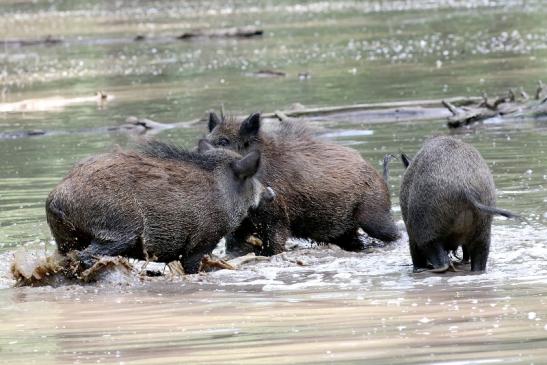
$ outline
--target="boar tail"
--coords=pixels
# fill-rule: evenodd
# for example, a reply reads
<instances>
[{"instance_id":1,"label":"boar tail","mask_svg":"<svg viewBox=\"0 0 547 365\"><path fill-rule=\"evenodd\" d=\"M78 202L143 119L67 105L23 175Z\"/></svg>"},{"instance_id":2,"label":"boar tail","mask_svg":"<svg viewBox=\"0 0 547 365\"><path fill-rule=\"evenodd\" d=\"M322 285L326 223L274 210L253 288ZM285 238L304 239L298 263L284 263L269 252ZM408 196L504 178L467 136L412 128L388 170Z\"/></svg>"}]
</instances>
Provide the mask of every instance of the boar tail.
<instances>
[{"instance_id":1,"label":"boar tail","mask_svg":"<svg viewBox=\"0 0 547 365\"><path fill-rule=\"evenodd\" d=\"M392 159L396 159L397 157L392 154L387 154L384 156L383 163L383 178L386 183L387 184L388 184L389 174L389 164Z\"/></svg>"},{"instance_id":2,"label":"boar tail","mask_svg":"<svg viewBox=\"0 0 547 365\"><path fill-rule=\"evenodd\" d=\"M474 206L478 209L485 213L493 215L499 215L512 219L520 219L522 218L518 215L506 210L498 208L485 205L481 203L475 198L471 196L467 196L472 205Z\"/></svg>"}]
</instances>

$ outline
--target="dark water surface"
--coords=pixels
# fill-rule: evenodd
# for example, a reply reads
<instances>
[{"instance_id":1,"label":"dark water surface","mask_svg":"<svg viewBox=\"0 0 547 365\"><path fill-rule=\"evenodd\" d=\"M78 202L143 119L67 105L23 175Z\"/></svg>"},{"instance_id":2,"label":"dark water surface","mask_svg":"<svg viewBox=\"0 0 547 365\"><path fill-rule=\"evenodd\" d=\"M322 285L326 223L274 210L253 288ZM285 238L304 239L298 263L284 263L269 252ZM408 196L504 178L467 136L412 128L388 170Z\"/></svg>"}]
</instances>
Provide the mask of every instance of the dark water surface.
<instances>
[{"instance_id":1,"label":"dark water surface","mask_svg":"<svg viewBox=\"0 0 547 365\"><path fill-rule=\"evenodd\" d=\"M406 237L390 246L351 254L333 247L297 242L288 253L234 270L183 277L146 279L114 273L95 285L15 289L8 269L16 250L40 253L54 248L44 216L44 198L77 159L133 141L133 136L113 133L64 135L0 141L0 364L100 363L119 364L218 363L245 364L287 363L448 364L547 364L547 120L522 119L510 122L491 121L453 134L477 147L491 167L498 190L498 206L524 215L526 223L494 218L491 256L487 273L480 275L452 274L435 276L412 274ZM238 114L285 109L297 102L310 107L384 101L502 93L506 88L523 86L531 95L539 78L547 81L547 12L542 1L485 1L295 2L201 1L33 2L9 0L0 3L0 39L38 39L50 35L65 42L57 45L19 46L0 42L0 132L35 129L72 130L121 124L129 114L165 122L194 120L224 102L226 109ZM382 124L351 120L324 123L331 138L357 149L379 168L384 153L416 152L426 136L449 133L442 120ZM265 29L263 38L176 41L171 38L191 29L214 28L253 25ZM163 131L158 137L192 147L206 127ZM397 198L402 168L394 161L390 180L396 217L402 225ZM288 73L284 78L256 78L250 74L267 68ZM92 96L101 89L114 97L104 105L97 104ZM138 33L148 36L144 42L132 41ZM311 78L300 81L298 73L309 72Z\"/></svg>"}]
</instances>

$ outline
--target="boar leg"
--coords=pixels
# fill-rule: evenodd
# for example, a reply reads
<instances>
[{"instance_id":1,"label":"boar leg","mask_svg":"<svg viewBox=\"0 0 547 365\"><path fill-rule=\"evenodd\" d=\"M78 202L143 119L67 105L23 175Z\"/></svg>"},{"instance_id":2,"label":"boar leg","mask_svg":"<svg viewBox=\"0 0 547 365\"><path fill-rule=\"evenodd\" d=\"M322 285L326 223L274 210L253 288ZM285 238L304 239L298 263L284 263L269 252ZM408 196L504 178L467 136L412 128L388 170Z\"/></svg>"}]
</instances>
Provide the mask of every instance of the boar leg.
<instances>
[{"instance_id":1,"label":"boar leg","mask_svg":"<svg viewBox=\"0 0 547 365\"><path fill-rule=\"evenodd\" d=\"M466 245L463 245L462 248L463 256L461 262L462 264L466 264L469 263L470 260L469 251Z\"/></svg>"},{"instance_id":2,"label":"boar leg","mask_svg":"<svg viewBox=\"0 0 547 365\"><path fill-rule=\"evenodd\" d=\"M333 240L332 243L337 245L344 250L352 252L356 252L364 250L364 244L360 239L359 235L357 231L352 231L354 232L349 232Z\"/></svg>"},{"instance_id":3,"label":"boar leg","mask_svg":"<svg viewBox=\"0 0 547 365\"><path fill-rule=\"evenodd\" d=\"M412 261L413 262L414 272L418 272L426 270L428 266L427 258L425 254L418 246L413 240L410 240L409 244Z\"/></svg>"},{"instance_id":4,"label":"boar leg","mask_svg":"<svg viewBox=\"0 0 547 365\"><path fill-rule=\"evenodd\" d=\"M469 254L471 261L471 271L477 272L478 271L485 271L486 269L487 261L489 253L490 241L490 227L485 232L477 237L474 242L469 245Z\"/></svg>"},{"instance_id":5,"label":"boar leg","mask_svg":"<svg viewBox=\"0 0 547 365\"><path fill-rule=\"evenodd\" d=\"M95 262L97 257L104 256L123 256L134 251L137 246L137 239L133 237L126 239L117 241L109 240L103 240L93 239L89 245L78 253L78 257L84 268L90 268Z\"/></svg>"},{"instance_id":6,"label":"boar leg","mask_svg":"<svg viewBox=\"0 0 547 365\"><path fill-rule=\"evenodd\" d=\"M212 243L208 242L206 243L198 244L195 248L182 258L180 261L186 275L187 274L193 274L198 273L201 265L202 260L205 255L209 255L215 248L218 242Z\"/></svg>"},{"instance_id":7,"label":"boar leg","mask_svg":"<svg viewBox=\"0 0 547 365\"><path fill-rule=\"evenodd\" d=\"M431 241L423 247L425 252L426 252L427 260L434 267L429 271L437 273L442 273L447 271L451 268L451 264L450 259L448 253L440 242L436 241Z\"/></svg>"}]
</instances>

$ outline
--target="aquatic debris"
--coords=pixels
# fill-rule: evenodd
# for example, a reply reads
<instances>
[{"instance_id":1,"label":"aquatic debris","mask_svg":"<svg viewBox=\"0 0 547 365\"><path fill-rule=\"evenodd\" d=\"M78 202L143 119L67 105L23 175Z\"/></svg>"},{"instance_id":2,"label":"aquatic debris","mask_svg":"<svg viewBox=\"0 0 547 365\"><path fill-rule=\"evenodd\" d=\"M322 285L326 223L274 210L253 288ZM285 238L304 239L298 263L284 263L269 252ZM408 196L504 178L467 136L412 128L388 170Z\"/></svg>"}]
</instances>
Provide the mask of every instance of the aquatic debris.
<instances>
[{"instance_id":1,"label":"aquatic debris","mask_svg":"<svg viewBox=\"0 0 547 365\"><path fill-rule=\"evenodd\" d=\"M100 275L108 271L116 270L128 274L133 271L133 267L125 257L102 257L90 268L86 270L82 270L79 262L76 258L75 252L70 252L66 257L56 251L52 254L48 256L42 256L35 252L26 252L21 249L15 252L13 261L10 268L11 273L16 282L15 286L37 286L58 285L79 282L87 283L97 280Z\"/></svg>"},{"instance_id":2,"label":"aquatic debris","mask_svg":"<svg viewBox=\"0 0 547 365\"><path fill-rule=\"evenodd\" d=\"M244 265L251 263L261 262L266 261L270 261L271 257L262 256L258 256L253 252L252 252L245 255L237 257L227 261L228 263L237 269Z\"/></svg>"},{"instance_id":3,"label":"aquatic debris","mask_svg":"<svg viewBox=\"0 0 547 365\"><path fill-rule=\"evenodd\" d=\"M202 259L199 267L198 272L206 271L210 271L212 269L223 269L234 270L237 268L228 262L224 260L220 259L214 259L210 256L209 255L205 255Z\"/></svg>"},{"instance_id":4,"label":"aquatic debris","mask_svg":"<svg viewBox=\"0 0 547 365\"><path fill-rule=\"evenodd\" d=\"M100 106L104 106L104 103L113 99L113 96L102 91L98 91L95 95L91 96L69 97L57 96L42 98L29 99L11 103L0 103L0 112L31 112L54 111L61 111L67 106L91 103L96 103Z\"/></svg>"},{"instance_id":5,"label":"aquatic debris","mask_svg":"<svg viewBox=\"0 0 547 365\"><path fill-rule=\"evenodd\" d=\"M284 77L288 75L284 72L282 71L272 70L259 70L259 71L247 73L244 75L249 76L251 76L261 78L267 78Z\"/></svg>"},{"instance_id":6,"label":"aquatic debris","mask_svg":"<svg viewBox=\"0 0 547 365\"><path fill-rule=\"evenodd\" d=\"M63 268L65 265L66 258L55 252L52 256L40 257L35 253L31 254L20 249L15 252L14 259L10 267L10 271L13 277L16 281L16 286L27 286L50 285L57 280L56 275L62 272Z\"/></svg>"},{"instance_id":7,"label":"aquatic debris","mask_svg":"<svg viewBox=\"0 0 547 365\"><path fill-rule=\"evenodd\" d=\"M339 120L371 123L411 121L437 119L444 117L448 118L447 124L449 128L456 128L468 125L474 122L497 116L515 116L526 114L535 117L547 116L547 98L543 85L540 81L534 100L524 103L516 101L516 93L511 90L508 95L497 98L494 102L490 102L486 96L480 97L457 97L441 100L416 100L308 108L296 102L287 110L261 114L264 119L291 120L298 120L305 119L318 122ZM86 128L72 131L60 130L44 130L40 129L0 132L0 140L84 133L125 132L139 134L154 134L166 129L187 128L203 122L202 118L190 121L163 123L144 118L129 116L123 124L106 127ZM60 97L28 100L14 103L0 103L0 112L29 111L53 111L62 110L63 106L94 101L100 106L105 101L111 100L112 96L99 91L95 97L64 98ZM528 101L528 95L521 89L519 95L523 101ZM237 115L236 119L244 118Z\"/></svg>"},{"instance_id":8,"label":"aquatic debris","mask_svg":"<svg viewBox=\"0 0 547 365\"><path fill-rule=\"evenodd\" d=\"M48 35L43 38L35 39L21 39L3 40L2 43L7 46L14 46L19 47L24 46L45 45L56 45L62 43L63 41L50 35Z\"/></svg>"},{"instance_id":9,"label":"aquatic debris","mask_svg":"<svg viewBox=\"0 0 547 365\"><path fill-rule=\"evenodd\" d=\"M0 140L25 138L80 134L111 133L126 133L138 135L145 134L152 135L167 129L178 128L186 128L191 126L194 122L162 123L150 120L151 119L129 116L122 124L104 127L90 128L85 128L74 130L46 130L42 129L24 130L0 132Z\"/></svg>"},{"instance_id":10,"label":"aquatic debris","mask_svg":"<svg viewBox=\"0 0 547 365\"><path fill-rule=\"evenodd\" d=\"M172 275L177 276L184 276L185 274L184 269L180 261L172 261L167 264L167 268L168 268Z\"/></svg>"},{"instance_id":11,"label":"aquatic debris","mask_svg":"<svg viewBox=\"0 0 547 365\"><path fill-rule=\"evenodd\" d=\"M302 81L307 80L311 78L311 74L308 72L302 72L298 73L298 79Z\"/></svg>"},{"instance_id":12,"label":"aquatic debris","mask_svg":"<svg viewBox=\"0 0 547 365\"><path fill-rule=\"evenodd\" d=\"M77 276L80 281L87 282L95 281L98 277L102 273L111 268L115 268L116 270L120 270L120 269L126 273L132 273L132 266L129 262L127 258L119 256L113 257L104 256L97 261L88 269L82 272Z\"/></svg>"},{"instance_id":13,"label":"aquatic debris","mask_svg":"<svg viewBox=\"0 0 547 365\"><path fill-rule=\"evenodd\" d=\"M257 28L253 26L248 26L239 28L238 27L222 29L210 30L197 30L183 33L176 38L179 40L187 40L199 37L218 38L248 38L253 37L262 36L264 32L262 29Z\"/></svg>"},{"instance_id":14,"label":"aquatic debris","mask_svg":"<svg viewBox=\"0 0 547 365\"><path fill-rule=\"evenodd\" d=\"M285 120L302 118L318 120L317 118L333 119L342 118L346 121L354 119L359 121L382 122L407 120L436 119L446 116L445 109L434 107L440 104L442 100L420 100L416 101L409 101L363 104L314 108L307 108L299 103L292 104L289 110L262 114L262 118L269 119ZM198 119L190 121L162 123L145 118L129 116L123 124L105 127L79 129L70 131L62 130L21 130L0 132L0 139L11 139L77 134L115 132L125 132L139 134L154 134L166 129L179 128L188 128L204 121L204 119ZM456 97L446 100L457 105L466 105L474 102L480 98ZM0 111L23 111L13 106L18 103L0 104ZM48 109L49 112L57 109ZM97 96L92 98L97 101ZM67 97L61 100L69 100ZM236 119L242 119L236 115Z\"/></svg>"},{"instance_id":15,"label":"aquatic debris","mask_svg":"<svg viewBox=\"0 0 547 365\"><path fill-rule=\"evenodd\" d=\"M487 95L483 93L481 102L475 105L457 107L445 99L442 101L442 105L449 110L452 115L448 117L447 126L450 128L457 128L469 125L479 121L496 117L509 117L526 116L539 117L547 115L547 97L545 97L544 83L540 80L537 87L534 100L530 100L529 96L521 87L519 92L520 100L513 89L509 89L506 94L498 97L493 101L489 100Z\"/></svg>"}]
</instances>

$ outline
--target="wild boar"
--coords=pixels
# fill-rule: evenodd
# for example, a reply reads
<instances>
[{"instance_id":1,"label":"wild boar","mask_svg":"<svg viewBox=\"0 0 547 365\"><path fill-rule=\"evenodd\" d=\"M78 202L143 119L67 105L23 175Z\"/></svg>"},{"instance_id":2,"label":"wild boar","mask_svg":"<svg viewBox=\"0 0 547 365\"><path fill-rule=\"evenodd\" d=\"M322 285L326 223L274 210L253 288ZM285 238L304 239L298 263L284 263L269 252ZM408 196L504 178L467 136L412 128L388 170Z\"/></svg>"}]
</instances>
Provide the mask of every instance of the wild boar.
<instances>
[{"instance_id":1,"label":"wild boar","mask_svg":"<svg viewBox=\"0 0 547 365\"><path fill-rule=\"evenodd\" d=\"M450 137L438 136L427 140L412 160L404 154L400 155L406 168L401 184L400 201L402 215L408 232L410 251L415 271L421 271L431 267L433 272L443 272L452 267L448 252L457 250L460 245L463 249L464 259L471 258L471 271L485 271L490 245L492 216L496 214L511 218L518 217L512 213L495 207L496 198L493 177L487 165L480 154L473 146Z\"/></svg>"},{"instance_id":2,"label":"wild boar","mask_svg":"<svg viewBox=\"0 0 547 365\"><path fill-rule=\"evenodd\" d=\"M260 239L262 246L256 250L258 254L271 255L283 251L286 239L290 236L339 245L343 249L353 251L362 249L363 245L359 238L358 229L362 228L369 236L385 241L395 241L399 234L392 217L388 187L380 174L354 150L349 148L314 137L304 125L282 120L277 129L268 132L261 127L261 114L255 113L240 121L211 113L209 117L209 133L206 138L214 145L242 153L260 151L263 163L256 176L264 185L271 186L277 194L275 201L264 205L264 209L253 211L237 230L227 238L227 248L234 251L252 234Z\"/></svg>"},{"instance_id":3,"label":"wild boar","mask_svg":"<svg viewBox=\"0 0 547 365\"><path fill-rule=\"evenodd\" d=\"M86 159L75 165L69 173L50 193L46 202L47 221L61 254L65 254L72 250L79 250L78 257L85 268L93 264L96 256L110 256L121 255L139 259L147 259L167 262L179 259L186 273L196 273L202 257L212 251L221 238L238 227L246 216L250 208L258 206L262 194L267 192L262 184L254 177L260 165L260 152L252 151L243 157L232 151L215 148L206 141L201 140L198 151L193 152L157 141L148 142L137 149L103 154Z\"/></svg>"}]
</instances>

